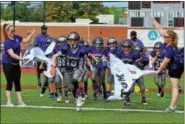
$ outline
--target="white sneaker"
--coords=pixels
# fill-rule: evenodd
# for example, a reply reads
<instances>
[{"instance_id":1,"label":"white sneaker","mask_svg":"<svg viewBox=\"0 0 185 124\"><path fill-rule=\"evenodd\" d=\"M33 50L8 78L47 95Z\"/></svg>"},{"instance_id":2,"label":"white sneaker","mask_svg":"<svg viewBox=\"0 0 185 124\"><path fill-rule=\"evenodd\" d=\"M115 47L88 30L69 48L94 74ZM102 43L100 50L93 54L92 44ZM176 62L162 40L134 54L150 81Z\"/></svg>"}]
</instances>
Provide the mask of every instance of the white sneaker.
<instances>
[{"instance_id":1,"label":"white sneaker","mask_svg":"<svg viewBox=\"0 0 185 124\"><path fill-rule=\"evenodd\" d=\"M69 103L69 99L66 97L65 96L65 100L64 100L67 105Z\"/></svg>"},{"instance_id":2,"label":"white sneaker","mask_svg":"<svg viewBox=\"0 0 185 124\"><path fill-rule=\"evenodd\" d=\"M45 94L40 94L40 97L43 97L44 95Z\"/></svg>"},{"instance_id":3,"label":"white sneaker","mask_svg":"<svg viewBox=\"0 0 185 124\"><path fill-rule=\"evenodd\" d=\"M160 96L162 94L158 93L157 92L157 96Z\"/></svg>"},{"instance_id":4,"label":"white sneaker","mask_svg":"<svg viewBox=\"0 0 185 124\"><path fill-rule=\"evenodd\" d=\"M23 107L28 106L23 102L19 102L18 105L18 107Z\"/></svg>"},{"instance_id":5,"label":"white sneaker","mask_svg":"<svg viewBox=\"0 0 185 124\"><path fill-rule=\"evenodd\" d=\"M84 96L82 99L82 102L86 103L85 102L86 98Z\"/></svg>"},{"instance_id":6,"label":"white sneaker","mask_svg":"<svg viewBox=\"0 0 185 124\"><path fill-rule=\"evenodd\" d=\"M61 102L62 98L62 96L58 96L56 100L57 102Z\"/></svg>"},{"instance_id":7,"label":"white sneaker","mask_svg":"<svg viewBox=\"0 0 185 124\"><path fill-rule=\"evenodd\" d=\"M85 98L86 100L88 97L86 93Z\"/></svg>"},{"instance_id":8,"label":"white sneaker","mask_svg":"<svg viewBox=\"0 0 185 124\"><path fill-rule=\"evenodd\" d=\"M7 101L6 106L10 107L14 107L14 104L12 102L8 102Z\"/></svg>"},{"instance_id":9,"label":"white sneaker","mask_svg":"<svg viewBox=\"0 0 185 124\"><path fill-rule=\"evenodd\" d=\"M82 100L82 97L78 97L76 100L76 105L77 107L81 107L84 103Z\"/></svg>"}]
</instances>

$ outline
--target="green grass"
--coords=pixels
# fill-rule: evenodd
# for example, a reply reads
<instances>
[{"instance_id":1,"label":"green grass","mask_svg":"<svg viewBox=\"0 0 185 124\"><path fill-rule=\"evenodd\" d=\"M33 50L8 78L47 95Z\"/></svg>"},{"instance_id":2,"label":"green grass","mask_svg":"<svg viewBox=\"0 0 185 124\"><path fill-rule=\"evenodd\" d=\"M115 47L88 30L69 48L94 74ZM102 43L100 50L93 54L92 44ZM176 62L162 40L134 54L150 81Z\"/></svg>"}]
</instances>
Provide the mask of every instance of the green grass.
<instances>
[{"instance_id":1,"label":"green grass","mask_svg":"<svg viewBox=\"0 0 185 124\"><path fill-rule=\"evenodd\" d=\"M40 109L36 108L7 108L1 107L1 123L156 123L164 123L162 124L171 123L183 123L184 117L183 119L183 114L171 113L157 113L135 112L126 112L104 111L91 111L85 110L82 112L77 112L74 110ZM139 93L133 93L131 97L132 104L130 108L132 109L163 110L168 107L170 103L171 95L170 93L165 93L165 99L161 100L155 93L151 93L147 92L146 95L148 105L141 105L141 98ZM49 93L47 91L43 98L39 97L40 89L24 89L22 90L24 100L28 105L43 106L52 106L71 107L75 107L75 102L72 96L70 96L70 104L65 104L63 100L62 103L58 103L54 100L48 98ZM89 93L88 99L84 105L84 107L99 108L114 108L121 109L123 105L123 101L112 101L108 103L103 102L102 95L98 97L97 101L92 101L92 90ZM36 85L36 74L22 74L22 84L27 85ZM157 88L153 82L153 77L145 77L145 84L147 88ZM184 110L184 94L180 94L178 104L179 102L179 110ZM1 91L1 104L5 104L6 102L5 90L4 87ZM17 101L15 93L13 93L12 98L13 103L17 105ZM1 74L1 82L4 83L6 82L4 78L3 74ZM165 88L169 88L169 83L167 80ZM184 78L181 81L181 87L183 87Z\"/></svg>"},{"instance_id":2,"label":"green grass","mask_svg":"<svg viewBox=\"0 0 185 124\"><path fill-rule=\"evenodd\" d=\"M33 108L29 109L21 108L4 108L1 110L2 114L1 120L3 124L4 122L15 123L92 123L90 124L99 123L122 123L120 124L127 123L136 123L134 124L141 123L156 123L154 124L161 123L165 124L169 123L174 124L183 123L183 114L178 114L172 113L174 114L166 113L149 113L129 112L111 112L93 111L89 111L77 112L73 110L61 110L53 109L55 110L47 109L43 110L45 109L40 110Z\"/></svg>"}]
</instances>

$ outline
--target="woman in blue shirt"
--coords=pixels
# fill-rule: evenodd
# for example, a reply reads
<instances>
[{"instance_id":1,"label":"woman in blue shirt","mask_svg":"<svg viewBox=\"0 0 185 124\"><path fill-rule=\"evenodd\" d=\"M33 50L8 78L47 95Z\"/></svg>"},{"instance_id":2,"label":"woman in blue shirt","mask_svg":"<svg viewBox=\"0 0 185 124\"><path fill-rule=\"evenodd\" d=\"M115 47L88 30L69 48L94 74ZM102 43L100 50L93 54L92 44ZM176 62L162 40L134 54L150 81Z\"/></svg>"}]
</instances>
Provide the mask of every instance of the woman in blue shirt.
<instances>
[{"instance_id":1,"label":"woman in blue shirt","mask_svg":"<svg viewBox=\"0 0 185 124\"><path fill-rule=\"evenodd\" d=\"M28 43L32 37L35 32L36 31L31 31L31 32L28 37L24 38L20 36L15 34L15 30L13 25L9 24L4 24L3 27L3 33L5 38L4 45L3 62L3 69L7 83L6 88L7 103L5 104L8 106L14 106L14 105L11 100L11 93L13 85L14 82L15 90L17 95L18 101L18 105L21 106L25 106L27 105L23 102L21 94L21 85L20 81L21 75L21 71L19 63L20 60L24 60L23 59L20 55L21 46L20 43Z\"/></svg>"},{"instance_id":2,"label":"woman in blue shirt","mask_svg":"<svg viewBox=\"0 0 185 124\"><path fill-rule=\"evenodd\" d=\"M152 15L151 16L153 23L157 29L161 36L164 40L165 47L164 50L164 59L159 68L157 71L157 75L158 74L167 67L167 68L169 72L169 78L171 87L172 97L170 106L166 110L166 112L175 112L177 110L177 106L179 93L179 84L181 76L182 75L184 70L184 65L183 67L179 66L178 62L174 60L175 52L176 49L177 51L178 38L177 33L172 30L170 30L164 31L160 24L156 21Z\"/></svg>"}]
</instances>

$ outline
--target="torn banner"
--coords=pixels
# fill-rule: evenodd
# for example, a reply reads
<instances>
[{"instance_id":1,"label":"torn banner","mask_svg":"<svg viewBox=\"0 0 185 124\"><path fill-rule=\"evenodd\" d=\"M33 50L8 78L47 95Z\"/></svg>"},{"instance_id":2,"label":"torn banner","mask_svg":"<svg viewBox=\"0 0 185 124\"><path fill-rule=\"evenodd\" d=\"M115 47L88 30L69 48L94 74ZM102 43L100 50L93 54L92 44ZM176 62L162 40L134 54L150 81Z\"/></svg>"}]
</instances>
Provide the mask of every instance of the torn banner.
<instances>
[{"instance_id":1,"label":"torn banner","mask_svg":"<svg viewBox=\"0 0 185 124\"><path fill-rule=\"evenodd\" d=\"M155 74L155 71L151 70L141 70L135 66L133 65L128 64L124 64L121 60L117 58L112 54L110 54L110 66L111 72L114 76L114 95L109 97L108 100L119 100L123 99L124 95L124 93L127 93L131 88L131 87L135 81L137 79L143 75L150 74Z\"/></svg>"},{"instance_id":2,"label":"torn banner","mask_svg":"<svg viewBox=\"0 0 185 124\"><path fill-rule=\"evenodd\" d=\"M47 50L46 51L45 53L42 49L41 49L38 47L34 47L30 49L29 50L28 52L26 51L27 54L24 55L24 59L28 61L25 63L24 64L24 65L30 62L30 61L39 62L45 62L47 65L47 70L43 72L44 74L45 75L49 78L51 78L55 75L51 75L50 72L52 66L52 62L50 58L46 57L46 55L52 53L53 50L55 45L54 45L51 43ZM63 81L63 77L58 68L56 68L56 74L60 76L62 81Z\"/></svg>"}]
</instances>

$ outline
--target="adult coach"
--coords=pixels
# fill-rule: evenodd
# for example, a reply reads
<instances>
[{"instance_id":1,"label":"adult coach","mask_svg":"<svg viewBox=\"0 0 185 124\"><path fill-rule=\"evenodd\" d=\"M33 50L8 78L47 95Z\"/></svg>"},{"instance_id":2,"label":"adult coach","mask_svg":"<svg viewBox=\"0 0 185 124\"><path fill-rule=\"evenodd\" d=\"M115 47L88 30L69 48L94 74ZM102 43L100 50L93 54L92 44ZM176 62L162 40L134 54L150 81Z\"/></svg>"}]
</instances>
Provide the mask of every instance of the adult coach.
<instances>
[{"instance_id":1,"label":"adult coach","mask_svg":"<svg viewBox=\"0 0 185 124\"><path fill-rule=\"evenodd\" d=\"M46 49L46 41L51 38L50 37L47 33L47 29L49 28L45 25L42 25L41 28L41 33L36 36L34 42L34 46L38 47L42 49L44 52ZM40 87L41 87L41 81L40 76L43 70L41 69L40 68L41 62L37 62L37 68L36 66L37 70L37 86Z\"/></svg>"},{"instance_id":2,"label":"adult coach","mask_svg":"<svg viewBox=\"0 0 185 124\"><path fill-rule=\"evenodd\" d=\"M24 38L20 36L15 34L15 30L13 25L9 24L4 24L3 27L3 32L5 39L4 43L4 47L3 60L2 58L3 64L3 69L7 83L6 86L6 91L7 101L6 105L9 106L14 106L14 105L11 100L11 95L13 84L14 82L15 90L17 95L18 101L18 105L21 106L25 106L27 105L23 102L21 92L21 84L20 80L21 76L21 71L19 63L20 60L24 60L23 59L20 55L21 46L19 45L22 43L28 43L35 32L36 31L31 31L31 32L28 37Z\"/></svg>"},{"instance_id":3,"label":"adult coach","mask_svg":"<svg viewBox=\"0 0 185 124\"><path fill-rule=\"evenodd\" d=\"M137 32L135 31L131 31L130 33L130 37L133 42L134 46L138 44L142 46L144 50L144 47L145 49L143 42L139 39L137 37Z\"/></svg>"},{"instance_id":4,"label":"adult coach","mask_svg":"<svg viewBox=\"0 0 185 124\"><path fill-rule=\"evenodd\" d=\"M153 22L153 23L163 39L164 39L164 44L165 46L164 51L165 57L158 70L157 73L160 73L164 68L165 70L166 66L169 71L168 75L169 75L170 84L171 88L172 97L170 106L164 111L169 112L175 112L177 110L177 106L179 93L179 84L181 76L182 75L184 70L184 66L178 66L180 65L174 58L176 53L174 52L177 50L178 38L177 33L172 30L170 30L164 31L164 30L161 26L155 19L151 14L151 18Z\"/></svg>"}]
</instances>

